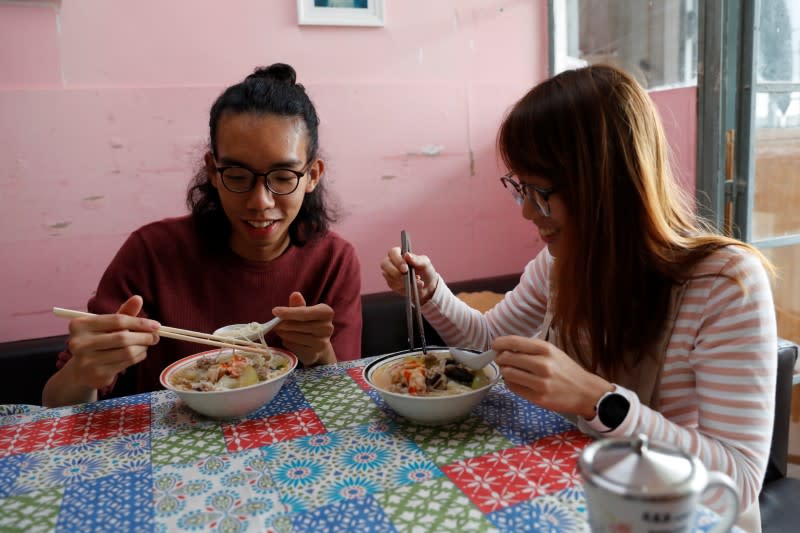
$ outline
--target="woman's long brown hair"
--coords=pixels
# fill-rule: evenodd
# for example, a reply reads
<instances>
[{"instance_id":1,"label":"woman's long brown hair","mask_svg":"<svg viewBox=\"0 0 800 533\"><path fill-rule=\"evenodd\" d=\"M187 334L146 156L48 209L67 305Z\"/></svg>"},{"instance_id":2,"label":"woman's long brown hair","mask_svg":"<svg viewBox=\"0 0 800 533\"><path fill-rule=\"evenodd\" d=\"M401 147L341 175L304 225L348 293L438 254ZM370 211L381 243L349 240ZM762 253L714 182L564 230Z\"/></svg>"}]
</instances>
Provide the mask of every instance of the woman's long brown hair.
<instances>
[{"instance_id":1,"label":"woman's long brown hair","mask_svg":"<svg viewBox=\"0 0 800 533\"><path fill-rule=\"evenodd\" d=\"M520 176L539 176L553 183L566 207L569 220L562 229L562 246L555 261L553 323L569 350L592 370L612 378L623 368L623 353L632 354L637 362L651 352L666 323L672 287L689 279L696 263L716 250L732 244L750 249L768 263L758 251L743 242L713 233L709 225L696 218L688 197L676 182L670 168L668 147L659 115L645 90L628 74L612 66L596 65L562 73L534 87L514 105L502 124L498 137L498 149L509 170Z\"/></svg>"}]
</instances>

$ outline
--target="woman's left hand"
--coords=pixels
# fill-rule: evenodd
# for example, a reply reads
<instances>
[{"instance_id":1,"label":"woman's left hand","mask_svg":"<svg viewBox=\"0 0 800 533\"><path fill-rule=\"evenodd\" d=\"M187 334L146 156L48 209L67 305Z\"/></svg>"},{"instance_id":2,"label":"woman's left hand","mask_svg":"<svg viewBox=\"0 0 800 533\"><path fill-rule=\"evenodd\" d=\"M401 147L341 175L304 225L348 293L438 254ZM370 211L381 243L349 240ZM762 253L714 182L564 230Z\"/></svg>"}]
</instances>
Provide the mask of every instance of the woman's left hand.
<instances>
[{"instance_id":1,"label":"woman's left hand","mask_svg":"<svg viewBox=\"0 0 800 533\"><path fill-rule=\"evenodd\" d=\"M566 354L555 346L545 340L516 336L506 336L495 339L492 346L498 353L496 360L506 384L511 391L532 402L547 409L566 414L576 414L588 419L593 418L595 405L604 393L614 390L614 385L597 375L585 370Z\"/></svg>"},{"instance_id":2,"label":"woman's left hand","mask_svg":"<svg viewBox=\"0 0 800 533\"><path fill-rule=\"evenodd\" d=\"M334 331L333 321L334 311L329 305L319 304L312 306L307 306L302 294L298 292L294 292L290 295L288 307L277 307L273 308L273 314L283 320L273 329L281 339L285 348L295 353L304 366L332 363L336 361L336 357L331 341L331 337Z\"/></svg>"}]
</instances>

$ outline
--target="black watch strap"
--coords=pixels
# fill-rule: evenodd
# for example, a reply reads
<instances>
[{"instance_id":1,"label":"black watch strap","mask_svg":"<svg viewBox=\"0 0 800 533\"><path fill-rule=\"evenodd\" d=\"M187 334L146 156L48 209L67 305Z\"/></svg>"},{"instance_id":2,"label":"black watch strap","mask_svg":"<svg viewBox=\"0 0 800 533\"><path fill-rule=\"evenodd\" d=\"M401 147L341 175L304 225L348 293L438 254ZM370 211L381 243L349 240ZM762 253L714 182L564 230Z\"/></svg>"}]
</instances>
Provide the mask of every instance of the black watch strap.
<instances>
[{"instance_id":1,"label":"black watch strap","mask_svg":"<svg viewBox=\"0 0 800 533\"><path fill-rule=\"evenodd\" d=\"M626 397L621 394L614 392L608 392L602 396L597 405L597 414L599 422L607 428L603 432L613 431L625 420L630 408L630 403Z\"/></svg>"}]
</instances>

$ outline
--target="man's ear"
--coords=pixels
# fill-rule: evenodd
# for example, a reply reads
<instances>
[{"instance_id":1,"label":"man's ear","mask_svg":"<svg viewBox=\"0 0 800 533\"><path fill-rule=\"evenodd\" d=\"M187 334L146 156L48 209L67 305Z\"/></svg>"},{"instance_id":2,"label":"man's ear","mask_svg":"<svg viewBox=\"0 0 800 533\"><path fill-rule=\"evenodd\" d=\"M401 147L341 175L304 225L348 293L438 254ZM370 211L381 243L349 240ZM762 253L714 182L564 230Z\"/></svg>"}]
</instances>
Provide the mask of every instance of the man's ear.
<instances>
[{"instance_id":1,"label":"man's ear","mask_svg":"<svg viewBox=\"0 0 800 533\"><path fill-rule=\"evenodd\" d=\"M213 155L209 150L204 156L204 160L207 173L210 181L213 187L218 188L218 174L216 168L216 164Z\"/></svg>"},{"instance_id":2,"label":"man's ear","mask_svg":"<svg viewBox=\"0 0 800 533\"><path fill-rule=\"evenodd\" d=\"M316 159L308 169L308 174L309 178L306 184L305 191L307 193L312 192L316 187L323 175L325 166L324 161L320 159Z\"/></svg>"}]
</instances>

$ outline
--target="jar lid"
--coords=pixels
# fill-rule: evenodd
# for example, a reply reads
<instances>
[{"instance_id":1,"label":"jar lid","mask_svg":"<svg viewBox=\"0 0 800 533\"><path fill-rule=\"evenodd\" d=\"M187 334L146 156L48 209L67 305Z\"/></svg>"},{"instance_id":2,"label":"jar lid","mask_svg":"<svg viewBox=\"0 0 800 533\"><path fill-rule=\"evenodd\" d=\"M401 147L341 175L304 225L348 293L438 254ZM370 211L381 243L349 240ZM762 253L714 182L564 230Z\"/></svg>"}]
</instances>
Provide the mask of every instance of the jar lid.
<instances>
[{"instance_id":1,"label":"jar lid","mask_svg":"<svg viewBox=\"0 0 800 533\"><path fill-rule=\"evenodd\" d=\"M619 493L646 493L657 494L681 492L690 485L695 476L695 463L691 456L675 448L659 443L651 443L646 435L641 434L633 439L607 439L595 442L585 449L580 460L581 472L586 479Z\"/></svg>"}]
</instances>

